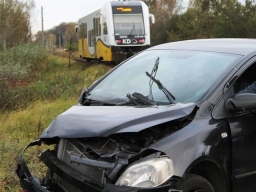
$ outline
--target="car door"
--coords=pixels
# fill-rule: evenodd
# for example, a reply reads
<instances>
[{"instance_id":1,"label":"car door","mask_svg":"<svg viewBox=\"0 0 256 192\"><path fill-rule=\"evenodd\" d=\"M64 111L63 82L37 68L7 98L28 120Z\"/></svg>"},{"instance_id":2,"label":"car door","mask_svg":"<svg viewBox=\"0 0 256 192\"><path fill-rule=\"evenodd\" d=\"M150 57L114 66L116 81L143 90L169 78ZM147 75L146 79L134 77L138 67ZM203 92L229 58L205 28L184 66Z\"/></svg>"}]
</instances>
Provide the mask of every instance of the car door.
<instances>
[{"instance_id":1,"label":"car door","mask_svg":"<svg viewBox=\"0 0 256 192\"><path fill-rule=\"evenodd\" d=\"M256 112L253 110L243 110L245 111L229 112L227 117L231 132L232 144L232 150L231 154L232 160L231 159L232 164L233 186L233 191L246 192L252 192L256 191L256 129ZM249 67L245 70L241 72L237 72L240 73L239 77L233 86L235 93L239 92L239 91L247 86L251 83L256 80L256 64L256 60L254 59L248 62L253 64L247 64Z\"/></svg>"}]
</instances>

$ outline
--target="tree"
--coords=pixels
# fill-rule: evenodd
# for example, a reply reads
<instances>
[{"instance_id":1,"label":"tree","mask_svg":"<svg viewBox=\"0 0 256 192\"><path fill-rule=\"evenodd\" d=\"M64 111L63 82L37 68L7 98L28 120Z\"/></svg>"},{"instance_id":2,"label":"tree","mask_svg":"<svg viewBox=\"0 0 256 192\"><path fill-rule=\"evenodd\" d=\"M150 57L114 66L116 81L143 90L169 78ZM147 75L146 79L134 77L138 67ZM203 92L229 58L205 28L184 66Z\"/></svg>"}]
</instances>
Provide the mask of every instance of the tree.
<instances>
[{"instance_id":1,"label":"tree","mask_svg":"<svg viewBox=\"0 0 256 192\"><path fill-rule=\"evenodd\" d=\"M213 32L215 37L225 37L240 38L244 38L255 37L256 35L255 33L252 37L250 34L251 31L255 31L254 25L251 25L251 22L256 22L255 17L255 4L251 6L247 6L252 3L251 1L247 1L245 5L241 4L241 2L237 1L232 1L230 0L225 2L225 4L221 4L220 8L221 12L218 16L216 20L216 23Z\"/></svg>"},{"instance_id":2,"label":"tree","mask_svg":"<svg viewBox=\"0 0 256 192\"><path fill-rule=\"evenodd\" d=\"M166 27L167 23L170 19L171 18L179 12L181 11L182 7L181 8L182 0L147 0L143 1L149 6L150 13L154 14L156 19L156 23L151 25L151 34L151 45L155 45L167 42L168 40L168 32Z\"/></svg>"},{"instance_id":3,"label":"tree","mask_svg":"<svg viewBox=\"0 0 256 192\"><path fill-rule=\"evenodd\" d=\"M34 1L32 0L25 2L21 2L17 0L0 0L0 49L5 49L11 47L16 44L22 42L26 42L31 41L32 36L30 22L30 11L34 6Z\"/></svg>"},{"instance_id":4,"label":"tree","mask_svg":"<svg viewBox=\"0 0 256 192\"><path fill-rule=\"evenodd\" d=\"M244 11L243 10L246 22L245 27L247 30L247 37L250 38L256 38L256 32L255 34L256 24L256 6L255 1L250 1L246 0L245 2Z\"/></svg>"},{"instance_id":5,"label":"tree","mask_svg":"<svg viewBox=\"0 0 256 192\"><path fill-rule=\"evenodd\" d=\"M64 43L66 47L69 43L69 41L71 38L73 42L78 42L78 33L75 32L75 27L77 24L73 22L69 23L68 24L64 34Z\"/></svg>"},{"instance_id":6,"label":"tree","mask_svg":"<svg viewBox=\"0 0 256 192\"><path fill-rule=\"evenodd\" d=\"M75 40L76 42L78 39L77 35L75 32L75 25L77 25L76 23L72 22L68 23L62 22L57 26L53 27L53 28L46 31L44 31L44 36L47 37L52 34L53 35L55 36L53 44L56 46L54 47L65 47L65 43L66 45L68 42L69 36ZM36 40L35 41L39 43L41 42L42 32L43 31L38 31L35 35ZM47 39L46 37L44 44L45 47L47 44Z\"/></svg>"},{"instance_id":7,"label":"tree","mask_svg":"<svg viewBox=\"0 0 256 192\"><path fill-rule=\"evenodd\" d=\"M174 17L170 19L169 23L168 32L169 30L168 37L170 41L173 41L186 39L205 38L255 38L256 34L254 33L256 25L256 6L254 0L246 0L245 4L243 4L237 0L227 0L223 1L215 0L191 0L187 11Z\"/></svg>"}]
</instances>

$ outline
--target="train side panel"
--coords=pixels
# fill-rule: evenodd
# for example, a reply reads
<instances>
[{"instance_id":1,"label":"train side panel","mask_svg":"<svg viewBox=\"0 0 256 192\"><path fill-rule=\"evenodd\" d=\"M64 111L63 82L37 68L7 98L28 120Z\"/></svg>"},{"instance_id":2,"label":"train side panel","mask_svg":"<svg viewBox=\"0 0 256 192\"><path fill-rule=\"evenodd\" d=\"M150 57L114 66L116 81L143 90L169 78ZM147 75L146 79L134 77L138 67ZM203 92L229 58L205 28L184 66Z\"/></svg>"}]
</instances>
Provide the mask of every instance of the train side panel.
<instances>
[{"instance_id":1,"label":"train side panel","mask_svg":"<svg viewBox=\"0 0 256 192\"><path fill-rule=\"evenodd\" d=\"M101 60L104 61L112 61L112 52L110 47L104 44L102 40L100 38L97 40L96 47L96 58Z\"/></svg>"}]
</instances>

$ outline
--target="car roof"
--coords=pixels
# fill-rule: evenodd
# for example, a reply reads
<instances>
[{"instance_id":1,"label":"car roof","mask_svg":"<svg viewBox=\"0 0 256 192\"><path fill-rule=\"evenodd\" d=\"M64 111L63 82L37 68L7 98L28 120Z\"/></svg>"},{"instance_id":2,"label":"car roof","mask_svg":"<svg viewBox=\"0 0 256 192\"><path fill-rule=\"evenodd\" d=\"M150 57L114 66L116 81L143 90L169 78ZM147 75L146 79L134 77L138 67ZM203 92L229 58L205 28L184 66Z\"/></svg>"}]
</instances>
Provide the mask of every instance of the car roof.
<instances>
[{"instance_id":1,"label":"car roof","mask_svg":"<svg viewBox=\"0 0 256 192\"><path fill-rule=\"evenodd\" d=\"M252 52L256 51L256 39L252 39L232 38L222 38L224 39L219 38L213 39L215 38L211 39L202 39L188 40L173 42L163 44L159 45L149 48L149 50L156 49L164 49L185 50L197 50L206 51L221 52L237 54L243 55L247 55Z\"/></svg>"}]
</instances>

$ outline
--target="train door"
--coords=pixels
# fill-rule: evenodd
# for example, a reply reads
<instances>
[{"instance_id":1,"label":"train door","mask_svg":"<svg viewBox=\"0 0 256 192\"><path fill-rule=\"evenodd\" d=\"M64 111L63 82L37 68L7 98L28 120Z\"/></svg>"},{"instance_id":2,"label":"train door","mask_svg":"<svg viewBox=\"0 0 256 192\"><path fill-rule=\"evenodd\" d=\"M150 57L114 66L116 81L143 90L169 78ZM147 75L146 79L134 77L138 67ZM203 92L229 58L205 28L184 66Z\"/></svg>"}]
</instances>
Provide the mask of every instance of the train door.
<instances>
[{"instance_id":1,"label":"train door","mask_svg":"<svg viewBox=\"0 0 256 192\"><path fill-rule=\"evenodd\" d=\"M86 56L87 45L86 41L87 35L87 25L86 23L82 23L80 26L79 35L79 52L80 58L85 58Z\"/></svg>"},{"instance_id":2,"label":"train door","mask_svg":"<svg viewBox=\"0 0 256 192\"><path fill-rule=\"evenodd\" d=\"M95 57L95 18L91 16L90 15L90 20L88 22L88 50L89 48L88 53L88 60L94 59Z\"/></svg>"},{"instance_id":3,"label":"train door","mask_svg":"<svg viewBox=\"0 0 256 192\"><path fill-rule=\"evenodd\" d=\"M99 38L98 38L96 43L97 55L98 58L103 61L112 61L112 54L110 44L109 46L108 29L107 18L105 14L101 13L103 14L98 19L97 23L98 23L99 30L98 28L99 36Z\"/></svg>"}]
</instances>

